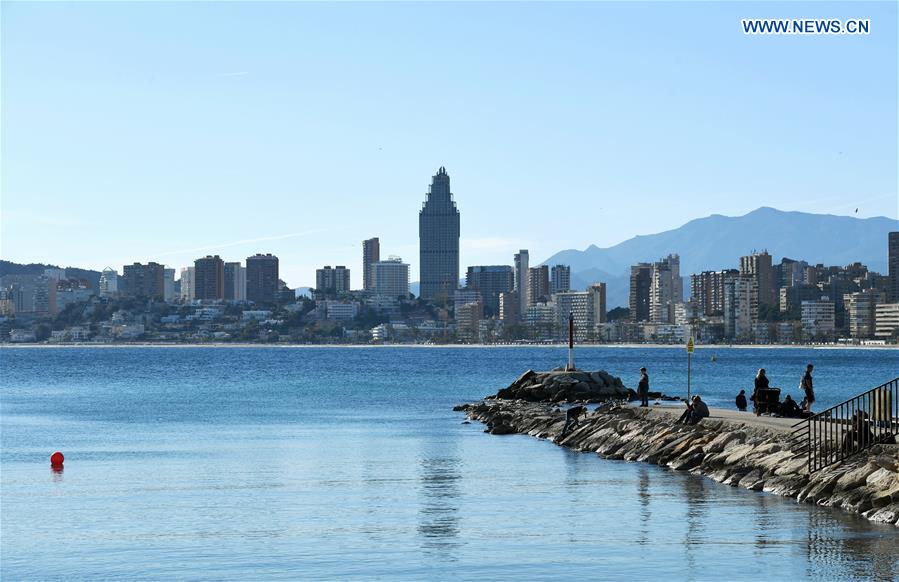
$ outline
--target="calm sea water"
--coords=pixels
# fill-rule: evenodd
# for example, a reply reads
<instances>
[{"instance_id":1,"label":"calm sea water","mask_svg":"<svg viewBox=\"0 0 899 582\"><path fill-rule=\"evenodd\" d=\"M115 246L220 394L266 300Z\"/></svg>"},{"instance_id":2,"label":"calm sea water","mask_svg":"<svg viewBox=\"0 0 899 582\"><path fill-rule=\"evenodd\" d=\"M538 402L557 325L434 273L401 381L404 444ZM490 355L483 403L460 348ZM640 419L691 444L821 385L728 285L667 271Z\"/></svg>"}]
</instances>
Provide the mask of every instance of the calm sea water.
<instances>
[{"instance_id":1,"label":"calm sea water","mask_svg":"<svg viewBox=\"0 0 899 582\"><path fill-rule=\"evenodd\" d=\"M607 461L591 454L577 454L526 436L488 436L450 407L495 392L527 368L548 368L565 362L560 348L259 348L2 349L0 407L0 575L4 580L97 579L535 579L678 579L899 578L899 528L870 524L864 519L641 464ZM816 389L821 407L899 375L899 350L700 349L693 357L693 388L714 404L730 405L738 388L749 388L756 368L766 367L773 384L795 390L806 362L816 363ZM684 349L581 348L578 366L607 369L633 387L641 364L649 368L654 388L679 395L687 383ZM64 472L52 473L47 458L57 448L67 454Z\"/></svg>"}]
</instances>

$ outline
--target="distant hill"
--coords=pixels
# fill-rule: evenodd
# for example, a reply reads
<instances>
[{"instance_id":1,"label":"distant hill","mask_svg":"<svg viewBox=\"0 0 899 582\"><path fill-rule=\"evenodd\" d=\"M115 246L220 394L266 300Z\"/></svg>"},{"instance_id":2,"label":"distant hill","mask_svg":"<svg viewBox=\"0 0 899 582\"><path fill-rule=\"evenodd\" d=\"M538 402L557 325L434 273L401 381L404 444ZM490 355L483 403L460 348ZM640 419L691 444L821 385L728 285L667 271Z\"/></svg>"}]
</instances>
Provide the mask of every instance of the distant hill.
<instances>
[{"instance_id":1,"label":"distant hill","mask_svg":"<svg viewBox=\"0 0 899 582\"><path fill-rule=\"evenodd\" d=\"M41 275L47 268L57 269L62 268L55 265L35 263L29 264L20 264L4 260L0 260L0 276L11 275ZM66 267L65 270L67 278L78 279L84 279L90 282L92 289L98 289L101 272L92 270L73 267Z\"/></svg>"},{"instance_id":2,"label":"distant hill","mask_svg":"<svg viewBox=\"0 0 899 582\"><path fill-rule=\"evenodd\" d=\"M602 248L593 245L582 251L571 249L558 252L540 264L566 264L571 266L573 288L582 289L596 281L607 282L607 308L627 305L630 266L639 262L653 262L673 252L680 255L682 277L703 271L739 267L739 257L754 251L768 250L776 264L784 257L806 261L811 264L846 265L858 261L875 271L885 273L887 266L887 233L899 229L898 221L884 217L861 219L852 217L781 211L774 208L762 207L743 216L735 217L716 215L690 221L679 228L651 235L637 236L612 247ZM689 296L689 283L685 287L685 296Z\"/></svg>"}]
</instances>

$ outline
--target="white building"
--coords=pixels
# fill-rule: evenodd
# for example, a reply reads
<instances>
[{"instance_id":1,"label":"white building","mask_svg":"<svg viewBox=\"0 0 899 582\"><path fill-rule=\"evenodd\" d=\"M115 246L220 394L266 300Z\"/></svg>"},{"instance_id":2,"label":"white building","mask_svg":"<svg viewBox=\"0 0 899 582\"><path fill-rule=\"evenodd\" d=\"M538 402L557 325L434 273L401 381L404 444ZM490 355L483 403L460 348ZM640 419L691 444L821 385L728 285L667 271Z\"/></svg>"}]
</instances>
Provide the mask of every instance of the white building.
<instances>
[{"instance_id":1,"label":"white building","mask_svg":"<svg viewBox=\"0 0 899 582\"><path fill-rule=\"evenodd\" d=\"M748 340L752 338L753 326L758 321L758 284L753 278L742 276L734 276L725 280L724 291L724 318L725 338Z\"/></svg>"},{"instance_id":2,"label":"white building","mask_svg":"<svg viewBox=\"0 0 899 582\"><path fill-rule=\"evenodd\" d=\"M181 280L180 295L180 299L183 301L192 301L195 296L195 267L184 267L181 270L180 282Z\"/></svg>"},{"instance_id":3,"label":"white building","mask_svg":"<svg viewBox=\"0 0 899 582\"><path fill-rule=\"evenodd\" d=\"M109 267L108 267L102 271L99 282L99 295L102 297L106 297L115 296L118 291L118 276L117 271Z\"/></svg>"},{"instance_id":4,"label":"white building","mask_svg":"<svg viewBox=\"0 0 899 582\"><path fill-rule=\"evenodd\" d=\"M875 325L875 338L884 340L899 337L899 303L881 303L876 306L875 313L876 324Z\"/></svg>"},{"instance_id":5,"label":"white building","mask_svg":"<svg viewBox=\"0 0 899 582\"><path fill-rule=\"evenodd\" d=\"M833 301L826 297L816 300L806 300L801 302L801 318L802 328L805 339L829 339L833 337L835 329L835 311Z\"/></svg>"},{"instance_id":6,"label":"white building","mask_svg":"<svg viewBox=\"0 0 899 582\"><path fill-rule=\"evenodd\" d=\"M679 268L679 255L672 254L652 265L649 302L650 314L650 320L654 323L674 323L674 304L683 302L683 286Z\"/></svg>"},{"instance_id":7,"label":"white building","mask_svg":"<svg viewBox=\"0 0 899 582\"><path fill-rule=\"evenodd\" d=\"M594 339L596 325L603 322L601 316L605 311L605 288L603 284L591 286L589 291L556 293L553 298L556 308L556 329L559 339L568 340L568 326L569 312L573 318L575 340L581 342Z\"/></svg>"},{"instance_id":8,"label":"white building","mask_svg":"<svg viewBox=\"0 0 899 582\"><path fill-rule=\"evenodd\" d=\"M387 260L376 262L371 265L374 282L374 294L389 297L396 298L400 297L407 298L409 294L409 265L402 262L402 258L391 256Z\"/></svg>"},{"instance_id":9,"label":"white building","mask_svg":"<svg viewBox=\"0 0 899 582\"><path fill-rule=\"evenodd\" d=\"M330 320L341 321L353 320L358 314L359 310L359 305L354 302L345 302L329 300L325 302L326 310L326 318Z\"/></svg>"},{"instance_id":10,"label":"white building","mask_svg":"<svg viewBox=\"0 0 899 582\"><path fill-rule=\"evenodd\" d=\"M875 333L875 322L876 306L885 300L884 294L874 290L863 291L844 295L844 302L849 321L849 329L851 338L864 339L874 338Z\"/></svg>"},{"instance_id":11,"label":"white building","mask_svg":"<svg viewBox=\"0 0 899 582\"><path fill-rule=\"evenodd\" d=\"M539 303L528 307L523 318L523 322L531 330L531 339L548 341L555 338L555 332L557 316L555 303L549 302L547 303Z\"/></svg>"}]
</instances>

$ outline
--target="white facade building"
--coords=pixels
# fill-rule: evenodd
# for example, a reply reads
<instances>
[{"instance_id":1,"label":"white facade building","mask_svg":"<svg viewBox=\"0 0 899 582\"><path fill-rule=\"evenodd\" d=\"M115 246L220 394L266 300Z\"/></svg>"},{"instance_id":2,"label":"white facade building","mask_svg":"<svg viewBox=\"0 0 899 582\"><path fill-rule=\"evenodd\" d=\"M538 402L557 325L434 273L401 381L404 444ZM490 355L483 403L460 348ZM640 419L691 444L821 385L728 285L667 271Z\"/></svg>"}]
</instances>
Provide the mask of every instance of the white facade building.
<instances>
[{"instance_id":1,"label":"white facade building","mask_svg":"<svg viewBox=\"0 0 899 582\"><path fill-rule=\"evenodd\" d=\"M803 332L805 339L829 339L833 337L835 329L835 311L833 301L826 297L816 300L806 300L801 302L801 320Z\"/></svg>"},{"instance_id":2,"label":"white facade building","mask_svg":"<svg viewBox=\"0 0 899 582\"><path fill-rule=\"evenodd\" d=\"M875 337L878 339L889 339L899 337L899 303L884 303L876 305L875 316L876 321L875 328Z\"/></svg>"},{"instance_id":3,"label":"white facade building","mask_svg":"<svg viewBox=\"0 0 899 582\"><path fill-rule=\"evenodd\" d=\"M183 301L192 301L195 296L195 279L194 275L195 269L194 267L185 267L181 269L181 275L180 279L181 283L180 294L180 299Z\"/></svg>"},{"instance_id":4,"label":"white facade building","mask_svg":"<svg viewBox=\"0 0 899 582\"><path fill-rule=\"evenodd\" d=\"M118 291L118 275L117 271L109 267L108 267L102 271L99 282L99 295L102 297L106 297L115 296Z\"/></svg>"},{"instance_id":5,"label":"white facade building","mask_svg":"<svg viewBox=\"0 0 899 582\"><path fill-rule=\"evenodd\" d=\"M402 262L402 259L398 257L391 257L386 260L372 263L372 274L374 281L374 294L395 298L401 297L407 298L409 294L409 265Z\"/></svg>"}]
</instances>

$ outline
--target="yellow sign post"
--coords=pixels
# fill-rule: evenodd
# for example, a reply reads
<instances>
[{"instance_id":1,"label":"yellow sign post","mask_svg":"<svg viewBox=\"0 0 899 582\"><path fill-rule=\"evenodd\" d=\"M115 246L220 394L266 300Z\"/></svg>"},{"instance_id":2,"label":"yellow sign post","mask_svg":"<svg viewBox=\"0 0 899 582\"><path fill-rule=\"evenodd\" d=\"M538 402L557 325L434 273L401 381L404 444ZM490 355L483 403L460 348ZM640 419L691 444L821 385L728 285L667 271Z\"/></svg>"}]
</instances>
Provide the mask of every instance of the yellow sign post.
<instances>
[{"instance_id":1,"label":"yellow sign post","mask_svg":"<svg viewBox=\"0 0 899 582\"><path fill-rule=\"evenodd\" d=\"M694 342L692 337L690 337L687 344L688 364L688 385L687 402L689 403L691 400L691 357L694 350Z\"/></svg>"}]
</instances>

